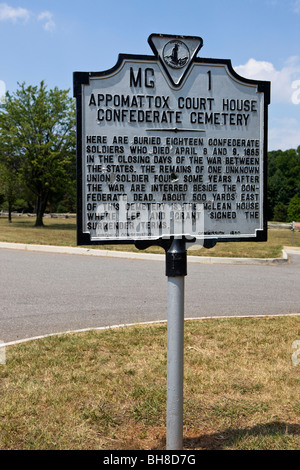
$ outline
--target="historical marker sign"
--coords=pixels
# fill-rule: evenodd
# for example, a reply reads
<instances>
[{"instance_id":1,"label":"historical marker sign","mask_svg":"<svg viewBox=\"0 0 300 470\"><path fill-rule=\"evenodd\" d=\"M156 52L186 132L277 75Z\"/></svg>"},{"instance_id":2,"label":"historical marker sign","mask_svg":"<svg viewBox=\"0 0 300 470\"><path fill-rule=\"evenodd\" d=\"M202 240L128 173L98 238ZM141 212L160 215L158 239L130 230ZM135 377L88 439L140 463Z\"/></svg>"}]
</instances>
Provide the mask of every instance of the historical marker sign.
<instances>
[{"instance_id":1,"label":"historical marker sign","mask_svg":"<svg viewBox=\"0 0 300 470\"><path fill-rule=\"evenodd\" d=\"M155 240L176 236L183 236L194 239L218 241L265 240L267 232L265 213L266 197L267 117L267 108L270 101L270 82L248 80L236 74L229 60L197 58L197 54L202 46L202 38L152 34L148 39L155 56L120 55L117 63L112 69L102 72L74 72L74 95L77 100L78 226L78 244L133 243L137 240Z\"/></svg>"}]
</instances>

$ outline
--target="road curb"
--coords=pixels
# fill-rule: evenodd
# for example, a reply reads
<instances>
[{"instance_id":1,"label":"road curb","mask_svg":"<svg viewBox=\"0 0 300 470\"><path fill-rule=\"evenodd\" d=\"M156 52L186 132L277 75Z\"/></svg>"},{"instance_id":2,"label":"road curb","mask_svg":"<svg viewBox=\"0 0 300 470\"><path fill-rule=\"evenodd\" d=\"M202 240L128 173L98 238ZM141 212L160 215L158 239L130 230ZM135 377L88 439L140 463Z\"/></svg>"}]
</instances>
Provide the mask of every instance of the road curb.
<instances>
[{"instance_id":1,"label":"road curb","mask_svg":"<svg viewBox=\"0 0 300 470\"><path fill-rule=\"evenodd\" d=\"M26 244L20 243L0 242L0 248L7 249L11 249L35 252L42 252L68 254L116 258L143 260L164 261L165 259L165 254L160 254L142 253L107 250L93 249L78 247L44 245ZM289 262L289 256L285 248L282 252L282 258L241 258L205 257L188 255L188 263L211 264L244 264L248 265L259 264L265 265L276 264L280 264Z\"/></svg>"},{"instance_id":2,"label":"road curb","mask_svg":"<svg viewBox=\"0 0 300 470\"><path fill-rule=\"evenodd\" d=\"M0 343L0 349L8 347L50 337L74 334L83 333L93 331L100 331L124 328L138 326L145 326L152 325L167 324L167 319L162 320L157 320L145 322L129 323L125 323L99 327L92 327L72 330L68 330L54 333L50 333L42 335L15 340L4 343ZM288 314L250 315L237 315L229 316L231 315L217 316L205 316L184 318L184 322L193 321L203 320L205 321L209 320L244 319L249 319L253 318L260 319L284 317L299 316L300 318L300 313L286 313Z\"/></svg>"}]
</instances>

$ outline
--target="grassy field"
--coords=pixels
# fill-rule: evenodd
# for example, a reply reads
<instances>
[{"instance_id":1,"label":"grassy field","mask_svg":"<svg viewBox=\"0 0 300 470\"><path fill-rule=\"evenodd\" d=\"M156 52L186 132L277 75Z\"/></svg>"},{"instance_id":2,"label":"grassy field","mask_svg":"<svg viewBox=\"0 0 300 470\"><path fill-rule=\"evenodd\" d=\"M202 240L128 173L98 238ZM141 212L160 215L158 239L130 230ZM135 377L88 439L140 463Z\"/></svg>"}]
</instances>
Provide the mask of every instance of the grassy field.
<instances>
[{"instance_id":1,"label":"grassy field","mask_svg":"<svg viewBox=\"0 0 300 470\"><path fill-rule=\"evenodd\" d=\"M166 437L166 324L154 324L55 336L7 347L5 364L0 365L0 392L1 400L0 449L89 449L112 450L164 449ZM300 339L300 316L283 317L201 320L185 321L184 425L184 449L259 450L300 450L300 356L293 347L293 342Z\"/></svg>"},{"instance_id":2,"label":"grassy field","mask_svg":"<svg viewBox=\"0 0 300 470\"><path fill-rule=\"evenodd\" d=\"M42 244L64 246L76 246L76 222L74 218L67 219L59 218L44 218L45 227L40 228L34 228L34 218L18 217L13 218L13 222L10 225L5 217L0 217L0 241L5 242L36 244ZM292 232L287 229L270 229L268 232L268 241L260 243L247 242L235 243L218 243L214 248L210 249L201 248L189 250L188 253L197 256L210 256L266 258L281 257L283 246L292 244ZM109 249L123 251L140 251L131 245L103 245L97 247L101 249ZM300 247L300 232L294 232L294 246ZM146 250L147 252L158 253L164 252L160 247L153 247Z\"/></svg>"},{"instance_id":3,"label":"grassy field","mask_svg":"<svg viewBox=\"0 0 300 470\"><path fill-rule=\"evenodd\" d=\"M6 347L6 364L0 364L0 396L1 402L0 449L49 449L152 450L165 448L166 432L166 324L157 324L55 336ZM259 449L300 450L300 392L299 381L300 355L293 347L293 343L300 339L300 316L187 321L185 325L184 430L184 449L198 450L211 449L254 450ZM18 217L10 225L6 218L0 218L0 241L76 246L75 219L45 219L45 228L33 228L34 220ZM271 229L267 243L221 243L211 250L202 249L191 254L209 256L268 257L281 256L282 245L291 245L292 235L290 231ZM130 246L98 246L107 249L136 249ZM300 247L300 232L295 232L294 245Z\"/></svg>"}]
</instances>

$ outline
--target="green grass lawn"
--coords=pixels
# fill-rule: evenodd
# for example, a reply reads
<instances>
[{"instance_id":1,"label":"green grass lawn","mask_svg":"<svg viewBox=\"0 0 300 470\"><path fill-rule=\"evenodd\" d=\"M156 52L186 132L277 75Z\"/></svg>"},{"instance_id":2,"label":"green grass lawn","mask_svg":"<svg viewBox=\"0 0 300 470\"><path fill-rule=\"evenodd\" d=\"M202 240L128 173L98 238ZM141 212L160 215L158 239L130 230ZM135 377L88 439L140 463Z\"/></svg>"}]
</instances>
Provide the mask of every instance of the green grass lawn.
<instances>
[{"instance_id":1,"label":"green grass lawn","mask_svg":"<svg viewBox=\"0 0 300 470\"><path fill-rule=\"evenodd\" d=\"M165 449L166 433L166 419L167 325L162 323L55 336L6 347L6 364L0 364L0 394L1 398L0 449L37 450L65 449L110 450ZM300 316L266 318L241 318L185 321L184 419L183 434L184 449L201 450L300 450L300 362L298 353L293 347L294 340L300 340Z\"/></svg>"},{"instance_id":2,"label":"green grass lawn","mask_svg":"<svg viewBox=\"0 0 300 470\"><path fill-rule=\"evenodd\" d=\"M44 218L45 227L34 228L34 218L20 217L14 217L12 223L8 223L8 219L0 216L0 241L4 242L8 242L32 244L41 244L63 246L76 246L76 220L73 218ZM214 248L210 249L201 248L189 250L188 253L195 256L236 257L270 258L282 256L282 247L291 245L292 241L292 232L287 229L269 229L268 234L268 241L259 243L247 242L218 243ZM130 251L139 251L132 245L100 245L95 248L111 250ZM294 246L300 247L300 232L294 232ZM147 248L146 252L159 253L165 252L159 247Z\"/></svg>"}]
</instances>

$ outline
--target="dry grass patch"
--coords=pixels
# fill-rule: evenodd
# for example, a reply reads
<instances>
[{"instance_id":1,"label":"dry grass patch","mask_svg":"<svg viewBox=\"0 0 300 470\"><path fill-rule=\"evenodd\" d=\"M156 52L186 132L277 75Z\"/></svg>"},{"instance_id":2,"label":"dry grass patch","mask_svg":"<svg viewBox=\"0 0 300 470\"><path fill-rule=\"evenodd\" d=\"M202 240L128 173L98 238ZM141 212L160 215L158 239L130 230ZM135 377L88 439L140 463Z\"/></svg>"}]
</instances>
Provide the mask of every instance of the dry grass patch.
<instances>
[{"instance_id":1,"label":"dry grass patch","mask_svg":"<svg viewBox=\"0 0 300 470\"><path fill-rule=\"evenodd\" d=\"M1 418L0 425L0 449L165 449L166 372L166 344L167 328L165 324L158 324L56 336L8 347L6 365L0 365ZM292 362L292 342L300 338L300 317L288 317L186 321L185 326L184 432L184 449L300 449L300 397L299 386L300 364L296 368Z\"/></svg>"}]
</instances>

